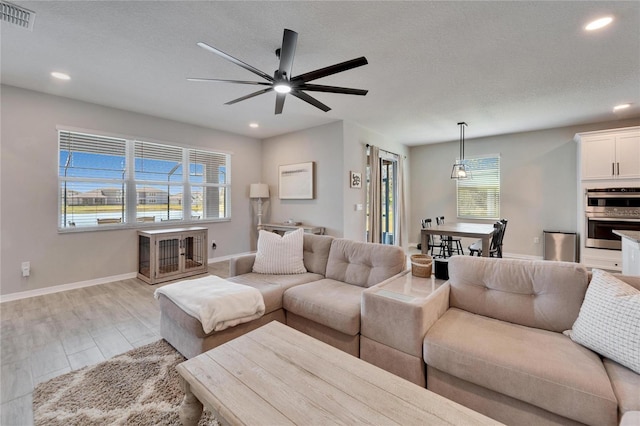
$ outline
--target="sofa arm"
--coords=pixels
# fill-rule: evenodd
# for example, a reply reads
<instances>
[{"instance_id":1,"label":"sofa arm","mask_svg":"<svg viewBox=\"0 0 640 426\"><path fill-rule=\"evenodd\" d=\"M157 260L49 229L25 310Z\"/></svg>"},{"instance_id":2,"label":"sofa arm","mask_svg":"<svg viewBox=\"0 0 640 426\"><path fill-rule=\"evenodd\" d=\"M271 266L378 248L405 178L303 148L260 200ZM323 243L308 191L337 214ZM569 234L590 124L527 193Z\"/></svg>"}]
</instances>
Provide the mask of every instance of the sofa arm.
<instances>
[{"instance_id":1,"label":"sofa arm","mask_svg":"<svg viewBox=\"0 0 640 426\"><path fill-rule=\"evenodd\" d=\"M368 289L363 292L361 312L361 334L366 337L377 342L411 355L421 358L423 341L427 331L444 313L448 309L449 293L449 284L445 284L431 293L431 281L426 279L417 279L409 273L405 273L391 281L386 281Z\"/></svg>"},{"instance_id":2,"label":"sofa arm","mask_svg":"<svg viewBox=\"0 0 640 426\"><path fill-rule=\"evenodd\" d=\"M428 331L449 308L450 286L449 282L447 281L433 293L431 297L427 299L423 307L426 314L423 325L425 330L424 337Z\"/></svg>"},{"instance_id":3,"label":"sofa arm","mask_svg":"<svg viewBox=\"0 0 640 426\"><path fill-rule=\"evenodd\" d=\"M255 260L255 254L251 254L238 257L232 258L229 265L229 277L232 277L252 272L253 265Z\"/></svg>"}]
</instances>

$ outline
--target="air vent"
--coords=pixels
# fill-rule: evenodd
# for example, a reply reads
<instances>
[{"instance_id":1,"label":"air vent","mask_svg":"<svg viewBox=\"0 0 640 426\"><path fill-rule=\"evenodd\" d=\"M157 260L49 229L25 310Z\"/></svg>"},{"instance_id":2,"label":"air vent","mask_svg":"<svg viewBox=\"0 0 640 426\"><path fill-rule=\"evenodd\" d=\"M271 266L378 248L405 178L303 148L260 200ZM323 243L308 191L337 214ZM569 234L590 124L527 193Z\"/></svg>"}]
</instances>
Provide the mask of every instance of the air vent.
<instances>
[{"instance_id":1,"label":"air vent","mask_svg":"<svg viewBox=\"0 0 640 426\"><path fill-rule=\"evenodd\" d=\"M28 30L32 32L35 19L35 12L29 10L4 1L0 1L1 9L1 20Z\"/></svg>"}]
</instances>

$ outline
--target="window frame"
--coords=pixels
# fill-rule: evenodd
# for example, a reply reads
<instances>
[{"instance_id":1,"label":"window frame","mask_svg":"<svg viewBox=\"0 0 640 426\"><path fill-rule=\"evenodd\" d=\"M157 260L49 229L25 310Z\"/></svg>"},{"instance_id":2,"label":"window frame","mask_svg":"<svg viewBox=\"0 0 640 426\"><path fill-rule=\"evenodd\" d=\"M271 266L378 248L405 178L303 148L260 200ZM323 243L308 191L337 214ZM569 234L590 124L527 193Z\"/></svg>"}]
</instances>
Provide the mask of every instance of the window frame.
<instances>
[{"instance_id":1,"label":"window frame","mask_svg":"<svg viewBox=\"0 0 640 426\"><path fill-rule=\"evenodd\" d=\"M471 173L471 179L456 180L456 213L457 219L474 220L489 220L494 221L500 219L501 203L501 154L489 154L464 158L464 162L469 166ZM461 196L460 189L465 188L474 187L473 185L469 185L469 182L473 182L476 177L482 169L478 169L477 167L473 167L473 163L478 160L482 160L485 159L494 159L497 163L497 168L492 168L494 176L490 181L483 184L486 185L497 182L497 203L494 203L495 211L495 217L487 215L483 216L474 215L469 212L461 212ZM496 180L495 174L497 174L497 178ZM487 195L490 192L486 191Z\"/></svg>"},{"instance_id":2,"label":"window frame","mask_svg":"<svg viewBox=\"0 0 640 426\"><path fill-rule=\"evenodd\" d=\"M162 226L180 226L231 221L232 217L231 198L232 152L206 149L200 147L184 145L147 138L134 137L120 134L111 134L107 132L74 128L63 126L57 126L57 199L57 227L58 233L67 233L130 229L135 229ZM139 213L137 188L146 186L153 187L160 185L167 186L167 181L136 179L136 144L142 142L181 150L182 170L180 181L171 181L169 186L181 188L182 196L182 219L173 219L153 222L139 221L141 217ZM84 135L88 137L120 139L125 141L125 150L123 179L114 179L98 177L61 176L61 156L65 149L61 138L62 133ZM92 184L106 183L121 186L125 191L120 196L124 205L121 223L100 224L85 226L71 226L63 222L64 196L65 182L73 182ZM197 183L191 182L189 170L191 166L189 156L192 151L224 157L224 170L225 180L221 183ZM214 187L224 194L224 217L205 217L205 215L194 220L191 214L191 187ZM170 203L171 193L168 197Z\"/></svg>"}]
</instances>

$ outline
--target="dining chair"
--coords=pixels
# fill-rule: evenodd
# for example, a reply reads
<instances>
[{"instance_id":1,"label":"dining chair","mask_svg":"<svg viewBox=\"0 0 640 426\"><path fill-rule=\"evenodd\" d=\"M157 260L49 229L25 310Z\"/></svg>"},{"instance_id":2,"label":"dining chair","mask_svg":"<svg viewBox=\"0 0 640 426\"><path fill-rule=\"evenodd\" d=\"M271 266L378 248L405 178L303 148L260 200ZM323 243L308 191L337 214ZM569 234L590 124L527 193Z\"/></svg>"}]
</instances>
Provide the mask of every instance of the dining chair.
<instances>
[{"instance_id":1,"label":"dining chair","mask_svg":"<svg viewBox=\"0 0 640 426\"><path fill-rule=\"evenodd\" d=\"M454 248L453 247L455 243L455 249L456 253L460 255L464 255L464 253L461 242L461 238L457 237L447 236L441 235L440 238L444 248L445 257L449 257L453 255ZM437 225L443 225L445 222L445 216L436 217ZM446 255L448 252L448 256Z\"/></svg>"},{"instance_id":2,"label":"dining chair","mask_svg":"<svg viewBox=\"0 0 640 426\"><path fill-rule=\"evenodd\" d=\"M428 237L427 242L428 246L425 251L425 253L431 252L430 253L432 257L443 257L443 244L441 239L436 240L436 236L429 234L426 236ZM422 227L426 229L432 227L432 218L422 219ZM434 248L440 248L440 253L437 255L434 254Z\"/></svg>"},{"instance_id":3,"label":"dining chair","mask_svg":"<svg viewBox=\"0 0 640 426\"><path fill-rule=\"evenodd\" d=\"M493 235L491 241L489 251L489 257L495 257L502 258L502 243L508 220L502 219L494 223L494 227L496 230ZM478 256L482 256L482 240L478 240L468 247L471 257L475 254Z\"/></svg>"},{"instance_id":4,"label":"dining chair","mask_svg":"<svg viewBox=\"0 0 640 426\"><path fill-rule=\"evenodd\" d=\"M499 240L497 243L497 257L502 258L503 256L502 257L503 252L502 251L504 236L505 235L507 226L508 220L504 219L501 219L500 222L502 223L502 227L500 235Z\"/></svg>"},{"instance_id":5,"label":"dining chair","mask_svg":"<svg viewBox=\"0 0 640 426\"><path fill-rule=\"evenodd\" d=\"M417 249L420 250L421 250L422 246L422 241L421 243L422 237L422 233L420 233L420 237L419 238L420 242L418 243L417 244ZM424 229L425 227L425 223L426 219L422 219L421 222L421 229ZM428 252L428 246L426 251ZM430 237L429 235L428 238Z\"/></svg>"}]
</instances>

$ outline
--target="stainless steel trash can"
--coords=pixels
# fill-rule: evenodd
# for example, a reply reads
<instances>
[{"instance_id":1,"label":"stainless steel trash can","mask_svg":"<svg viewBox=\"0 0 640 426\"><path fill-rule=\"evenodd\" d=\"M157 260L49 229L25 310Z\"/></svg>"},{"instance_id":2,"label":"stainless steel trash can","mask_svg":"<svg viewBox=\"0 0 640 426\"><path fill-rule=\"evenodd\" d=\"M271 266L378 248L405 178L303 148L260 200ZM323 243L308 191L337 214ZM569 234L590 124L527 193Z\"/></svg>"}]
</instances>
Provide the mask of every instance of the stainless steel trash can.
<instances>
[{"instance_id":1,"label":"stainless steel trash can","mask_svg":"<svg viewBox=\"0 0 640 426\"><path fill-rule=\"evenodd\" d=\"M578 262L578 252L577 233L573 232L553 231L548 231L544 230L544 260L564 261L573 262Z\"/></svg>"}]
</instances>

